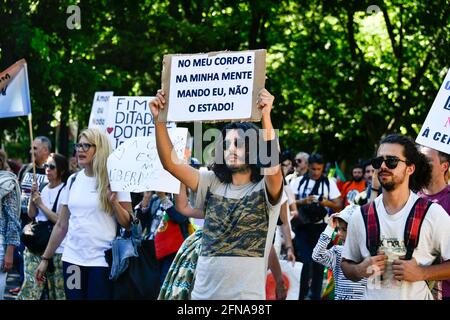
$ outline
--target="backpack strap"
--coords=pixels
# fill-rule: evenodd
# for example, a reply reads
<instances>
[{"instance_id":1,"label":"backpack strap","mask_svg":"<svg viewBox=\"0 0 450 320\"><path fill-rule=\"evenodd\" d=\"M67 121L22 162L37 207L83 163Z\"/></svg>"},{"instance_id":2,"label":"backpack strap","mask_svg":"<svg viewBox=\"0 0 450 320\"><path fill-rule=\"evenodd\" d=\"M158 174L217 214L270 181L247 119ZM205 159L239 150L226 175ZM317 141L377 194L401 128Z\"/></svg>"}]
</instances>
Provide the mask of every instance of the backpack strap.
<instances>
[{"instance_id":1,"label":"backpack strap","mask_svg":"<svg viewBox=\"0 0 450 320\"><path fill-rule=\"evenodd\" d=\"M299 183L297 191L297 197L299 198L304 198L306 195L306 189L308 185L309 181L309 176L306 174L302 176L302 178ZM307 181L306 185L303 191L303 195L300 197L300 190L301 186L306 182L304 181Z\"/></svg>"},{"instance_id":2,"label":"backpack strap","mask_svg":"<svg viewBox=\"0 0 450 320\"><path fill-rule=\"evenodd\" d=\"M61 191L63 190L66 184L65 182L62 187L59 190L56 197L54 204L53 203L52 211L56 213L57 207L58 202Z\"/></svg>"},{"instance_id":3,"label":"backpack strap","mask_svg":"<svg viewBox=\"0 0 450 320\"><path fill-rule=\"evenodd\" d=\"M328 177L323 176L321 177L322 181L322 197L324 194L324 185L326 185L328 194L328 198L330 195L330 183Z\"/></svg>"},{"instance_id":4,"label":"backpack strap","mask_svg":"<svg viewBox=\"0 0 450 320\"><path fill-rule=\"evenodd\" d=\"M367 248L372 256L376 256L380 243L380 226L379 221L374 202L370 203L360 207L361 209L361 213L363 218L366 231L366 244Z\"/></svg>"},{"instance_id":5,"label":"backpack strap","mask_svg":"<svg viewBox=\"0 0 450 320\"><path fill-rule=\"evenodd\" d=\"M415 203L412 208L407 219L405 226L404 235L404 240L406 249L406 253L405 260L412 260L412 255L419 242L420 230L426 214L428 210L432 203L426 199L420 197Z\"/></svg>"},{"instance_id":6,"label":"backpack strap","mask_svg":"<svg viewBox=\"0 0 450 320\"><path fill-rule=\"evenodd\" d=\"M76 179L78 172L76 172L73 176L70 181L69 187L69 191L70 190L72 186Z\"/></svg>"}]
</instances>

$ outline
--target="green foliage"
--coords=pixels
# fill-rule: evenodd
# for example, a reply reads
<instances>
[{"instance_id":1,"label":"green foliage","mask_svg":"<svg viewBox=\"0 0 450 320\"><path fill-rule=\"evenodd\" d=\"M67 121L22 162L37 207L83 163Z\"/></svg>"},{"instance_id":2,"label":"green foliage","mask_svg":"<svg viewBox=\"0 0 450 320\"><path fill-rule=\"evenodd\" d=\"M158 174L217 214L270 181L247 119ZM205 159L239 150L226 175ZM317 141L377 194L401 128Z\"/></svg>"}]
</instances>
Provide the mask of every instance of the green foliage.
<instances>
[{"instance_id":1,"label":"green foliage","mask_svg":"<svg viewBox=\"0 0 450 320\"><path fill-rule=\"evenodd\" d=\"M164 54L264 48L268 50L266 87L275 95L274 122L281 133L282 146L297 151L322 152L328 160L353 161L371 156L380 137L388 132L403 132L415 137L432 103L450 63L448 53L450 34L450 8L446 0L414 2L404 1L323 1L257 0L239 1L224 0L96 1L90 0L78 1L81 11L81 30L68 30L66 9L74 1L1 0L0 5L0 70L25 57L28 63L35 134L46 134L54 140L58 131L59 151L68 154L68 122L77 120L81 129L87 125L94 91L111 90L117 95L153 95L160 86L161 62ZM29 141L26 118L0 119L0 142L9 141L28 150ZM379 6L380 13L367 13L367 7L373 3Z\"/></svg>"}]
</instances>

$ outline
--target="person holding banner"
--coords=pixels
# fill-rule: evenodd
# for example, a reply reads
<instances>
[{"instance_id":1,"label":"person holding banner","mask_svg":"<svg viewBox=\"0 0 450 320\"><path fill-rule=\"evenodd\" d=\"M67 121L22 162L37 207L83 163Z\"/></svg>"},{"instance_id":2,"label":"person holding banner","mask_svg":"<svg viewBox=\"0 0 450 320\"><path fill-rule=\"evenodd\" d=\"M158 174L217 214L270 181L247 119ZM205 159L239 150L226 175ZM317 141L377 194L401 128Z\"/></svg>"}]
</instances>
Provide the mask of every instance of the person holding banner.
<instances>
[{"instance_id":1,"label":"person holding banner","mask_svg":"<svg viewBox=\"0 0 450 320\"><path fill-rule=\"evenodd\" d=\"M100 300L112 299L112 283L109 279L110 269L105 258L105 251L111 248L111 242L115 237L118 224L126 228L130 226L131 199L129 193L121 192L110 192L106 161L111 152L111 147L107 136L96 129L84 129L79 136L79 141L75 146L79 163L84 169L70 176L61 198L62 207L56 224L53 229L51 237L35 275L37 281L43 281L50 261L67 234L62 258L65 292L68 300Z\"/></svg>"},{"instance_id":2,"label":"person holding banner","mask_svg":"<svg viewBox=\"0 0 450 320\"><path fill-rule=\"evenodd\" d=\"M39 223L47 223L48 220L53 226L58 218L58 210L61 206L60 195L69 175L69 171L67 159L63 155L51 152L44 166L49 183L40 192L34 182L32 186L32 196L29 205L28 213L29 217ZM34 252L26 248L24 252L25 261L25 278L17 298L19 300L38 300L42 298L43 293L46 289L43 283L39 283L34 280L34 273L41 260L40 253ZM52 260L54 272L49 275L47 285L49 300L65 300L62 272L62 265L61 258L64 247L61 245L57 250Z\"/></svg>"},{"instance_id":3,"label":"person holding banner","mask_svg":"<svg viewBox=\"0 0 450 320\"><path fill-rule=\"evenodd\" d=\"M216 145L215 162L212 166L212 171L200 171L178 160L164 122L156 122L156 140L159 157L164 168L197 194L195 207L202 210L205 221L203 229L202 247L197 263L195 283L190 296L195 300L220 299L265 299L265 284L268 260L280 207L283 190L283 180L279 163L271 161L265 166L261 164L260 153L255 158L254 148L269 146L279 154L278 142L271 121L271 111L274 98L265 88L258 93L257 106L262 112L262 130L252 123L230 123L221 130L222 136ZM157 120L160 110L166 108L165 92L160 90L150 104L153 117ZM251 142L251 138L258 139Z\"/></svg>"},{"instance_id":4,"label":"person holding banner","mask_svg":"<svg viewBox=\"0 0 450 320\"><path fill-rule=\"evenodd\" d=\"M31 162L22 166L18 174L18 178L21 189L21 213L20 217L22 229L30 220L28 216L28 207L31 196L31 189L33 182L37 183L38 187L48 183L47 177L43 166L52 150L52 144L49 138L45 136L38 136L33 140L30 152L31 157L35 162ZM19 293L25 277L24 272L24 252L25 248L22 243L17 249L16 247L15 258L18 262L20 275L20 286L17 287L10 290L11 294L16 295Z\"/></svg>"}]
</instances>

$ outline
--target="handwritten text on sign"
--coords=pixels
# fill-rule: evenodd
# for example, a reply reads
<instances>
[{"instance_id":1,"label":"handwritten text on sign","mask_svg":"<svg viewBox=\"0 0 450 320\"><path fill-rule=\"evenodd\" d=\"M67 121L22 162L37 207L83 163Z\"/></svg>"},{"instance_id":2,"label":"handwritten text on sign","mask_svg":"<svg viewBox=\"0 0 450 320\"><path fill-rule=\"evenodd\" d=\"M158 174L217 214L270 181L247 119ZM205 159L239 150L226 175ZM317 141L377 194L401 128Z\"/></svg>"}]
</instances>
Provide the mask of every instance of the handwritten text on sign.
<instances>
[{"instance_id":1,"label":"handwritten text on sign","mask_svg":"<svg viewBox=\"0 0 450 320\"><path fill-rule=\"evenodd\" d=\"M117 148L108 158L107 164L110 183L112 191L143 192L144 191L159 191L179 194L180 182L162 167L157 151L156 146L155 135L147 137L138 137L128 140ZM187 136L187 128L170 128L169 134L178 158L183 159Z\"/></svg>"},{"instance_id":2,"label":"handwritten text on sign","mask_svg":"<svg viewBox=\"0 0 450 320\"><path fill-rule=\"evenodd\" d=\"M435 99L416 140L417 143L443 152L449 154L450 154L450 68L445 78Z\"/></svg>"},{"instance_id":3,"label":"handwritten text on sign","mask_svg":"<svg viewBox=\"0 0 450 320\"><path fill-rule=\"evenodd\" d=\"M251 117L255 58L254 52L243 52L223 53L211 56L206 55L178 56L173 56L171 64L170 87L168 121L220 120L227 119L242 119Z\"/></svg>"},{"instance_id":4,"label":"handwritten text on sign","mask_svg":"<svg viewBox=\"0 0 450 320\"><path fill-rule=\"evenodd\" d=\"M108 105L110 97L113 96L113 92L95 92L94 99L90 116L89 123L89 128L97 128L104 133L108 114Z\"/></svg>"},{"instance_id":5,"label":"handwritten text on sign","mask_svg":"<svg viewBox=\"0 0 450 320\"><path fill-rule=\"evenodd\" d=\"M112 148L115 149L127 140L134 137L149 136L154 135L154 120L150 108L150 101L155 97L138 97L114 96L109 99L109 107L108 117L106 123L106 133L110 139ZM173 127L174 123L168 123L166 127Z\"/></svg>"}]
</instances>

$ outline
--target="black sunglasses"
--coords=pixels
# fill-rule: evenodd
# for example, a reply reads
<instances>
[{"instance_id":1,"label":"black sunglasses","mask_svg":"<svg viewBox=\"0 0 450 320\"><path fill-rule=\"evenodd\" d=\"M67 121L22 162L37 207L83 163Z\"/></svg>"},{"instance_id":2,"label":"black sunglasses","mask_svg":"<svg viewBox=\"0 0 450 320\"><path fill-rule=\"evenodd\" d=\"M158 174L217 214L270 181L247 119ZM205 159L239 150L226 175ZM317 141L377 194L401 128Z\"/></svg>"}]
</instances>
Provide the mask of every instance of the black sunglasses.
<instances>
[{"instance_id":1,"label":"black sunglasses","mask_svg":"<svg viewBox=\"0 0 450 320\"><path fill-rule=\"evenodd\" d=\"M380 169L381 166L384 161L385 163L387 168L391 169L395 169L400 161L405 163L408 164L408 161L402 160L395 156L387 156L386 159L380 156L371 160L371 163L374 169Z\"/></svg>"},{"instance_id":2,"label":"black sunglasses","mask_svg":"<svg viewBox=\"0 0 450 320\"><path fill-rule=\"evenodd\" d=\"M301 164L302 163L302 159L295 159L296 163Z\"/></svg>"},{"instance_id":3,"label":"black sunglasses","mask_svg":"<svg viewBox=\"0 0 450 320\"><path fill-rule=\"evenodd\" d=\"M87 152L91 147L95 147L95 145L94 144L84 143L78 143L74 144L74 148L77 152L80 148L85 152Z\"/></svg>"},{"instance_id":4,"label":"black sunglasses","mask_svg":"<svg viewBox=\"0 0 450 320\"><path fill-rule=\"evenodd\" d=\"M55 170L56 168L57 167L53 164L45 164L43 165L44 169L50 168L48 169L52 170Z\"/></svg>"},{"instance_id":5,"label":"black sunglasses","mask_svg":"<svg viewBox=\"0 0 450 320\"><path fill-rule=\"evenodd\" d=\"M231 145L233 145L237 148L243 148L245 145L245 139L239 139L227 140L228 139L224 140L224 148L225 150L231 147Z\"/></svg>"}]
</instances>

